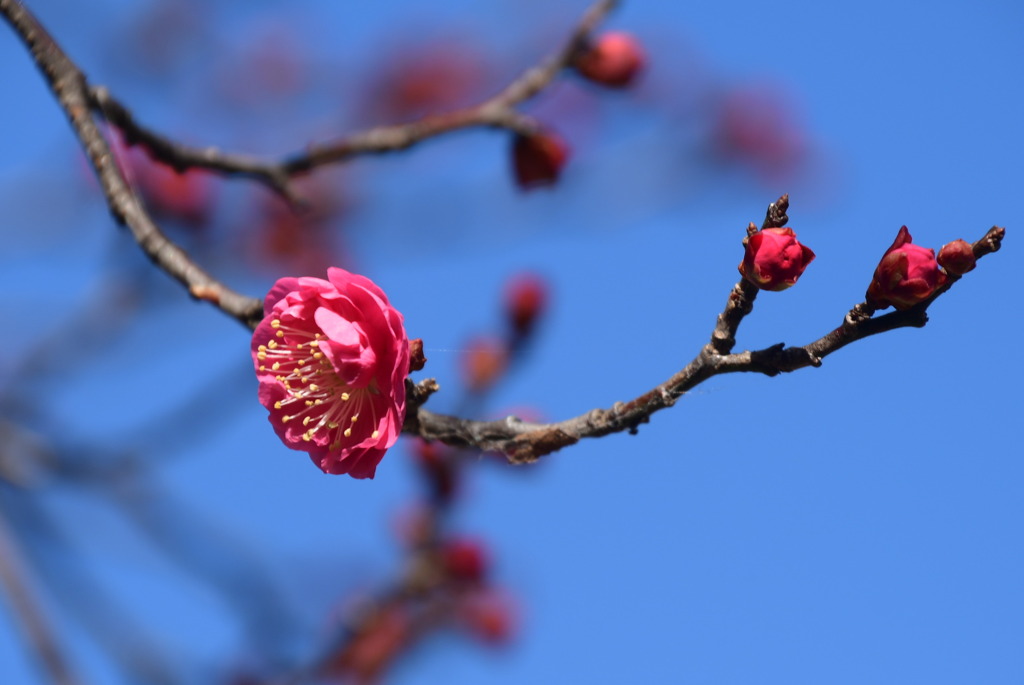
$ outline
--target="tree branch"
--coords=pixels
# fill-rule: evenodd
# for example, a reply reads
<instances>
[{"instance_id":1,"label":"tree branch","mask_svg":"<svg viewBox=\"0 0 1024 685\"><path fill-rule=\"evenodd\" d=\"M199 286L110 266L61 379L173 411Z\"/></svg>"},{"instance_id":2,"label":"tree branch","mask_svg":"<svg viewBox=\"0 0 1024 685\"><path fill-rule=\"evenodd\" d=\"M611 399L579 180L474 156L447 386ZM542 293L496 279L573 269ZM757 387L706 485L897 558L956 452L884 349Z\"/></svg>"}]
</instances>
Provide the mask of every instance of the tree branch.
<instances>
[{"instance_id":1,"label":"tree branch","mask_svg":"<svg viewBox=\"0 0 1024 685\"><path fill-rule=\"evenodd\" d=\"M825 357L858 340L902 327L923 327L927 321L926 310L935 299L948 290L961 277L949 274L946 284L925 301L910 309L872 318L874 311L865 303L858 304L847 315L839 327L807 345L792 347L779 344L761 350L730 353L739 323L752 309L757 287L741 281L732 289L725 310L720 314L711 340L689 364L663 383L630 401L617 403L608 409L599 408L560 422L543 424L524 422L513 416L498 421L477 421L431 412L421 405L427 400L424 393L410 396L410 410L403 430L430 440L504 454L511 463L527 463L586 438L593 438L627 430L632 434L657 411L673 406L680 397L707 379L724 373L753 372L772 376L810 366L819 367ZM998 251L1006 229L993 227L973 247L976 258ZM788 196L784 196L770 206L764 227L781 226L787 223Z\"/></svg>"},{"instance_id":2,"label":"tree branch","mask_svg":"<svg viewBox=\"0 0 1024 685\"><path fill-rule=\"evenodd\" d=\"M30 12L17 0L0 0L0 11L26 45L59 104L64 111L97 176L111 212L118 222L127 226L138 244L156 265L184 285L194 298L207 301L252 329L262 316L262 302L235 292L210 275L191 259L187 253L169 239L146 212L116 163L109 144L91 115L92 100L88 83L84 74L64 52Z\"/></svg>"},{"instance_id":3,"label":"tree branch","mask_svg":"<svg viewBox=\"0 0 1024 685\"><path fill-rule=\"evenodd\" d=\"M516 107L541 92L569 65L595 28L617 4L619 0L599 0L588 9L562 49L539 64L527 70L496 95L474 106L424 118L407 124L376 127L332 141L313 145L278 162L264 160L251 156L220 151L214 147L197 148L181 144L138 123L130 111L105 88L98 85L89 89L89 104L120 130L129 144L142 144L157 159L181 171L191 168L201 168L224 174L251 178L262 183L294 204L300 200L291 183L292 179L320 167L349 160L355 157L404 150L424 140L457 130L474 127L498 128L524 134L534 133L541 127L533 118L519 112Z\"/></svg>"},{"instance_id":4,"label":"tree branch","mask_svg":"<svg viewBox=\"0 0 1024 685\"><path fill-rule=\"evenodd\" d=\"M21 557L16 546L14 536L3 517L0 515L0 587L7 596L14 616L19 620L26 639L52 682L61 685L74 685L80 681L72 672L40 608L34 600L29 589L25 571L18 563Z\"/></svg>"}]
</instances>

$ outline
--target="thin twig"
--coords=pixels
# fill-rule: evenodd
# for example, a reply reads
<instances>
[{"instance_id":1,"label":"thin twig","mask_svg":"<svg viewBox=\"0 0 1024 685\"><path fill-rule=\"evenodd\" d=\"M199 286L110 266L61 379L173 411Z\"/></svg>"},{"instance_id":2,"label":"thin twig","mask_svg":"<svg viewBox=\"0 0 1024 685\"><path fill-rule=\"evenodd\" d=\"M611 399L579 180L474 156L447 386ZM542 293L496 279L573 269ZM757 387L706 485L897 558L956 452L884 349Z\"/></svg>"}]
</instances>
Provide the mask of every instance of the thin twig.
<instances>
[{"instance_id":1,"label":"thin twig","mask_svg":"<svg viewBox=\"0 0 1024 685\"><path fill-rule=\"evenodd\" d=\"M725 311L720 315L712 339L688 365L657 387L625 403L618 403L607 409L598 408L564 421L544 424L525 422L513 416L498 421L476 421L432 412L421 406L425 399L411 398L409 413L403 430L430 440L504 454L511 463L529 462L586 438L593 438L627 430L633 433L657 411L670 407L687 392L709 378L724 373L753 372L772 376L810 366L819 367L825 357L858 340L902 327L923 327L927 321L926 310L934 300L948 290L961 277L950 275L946 284L925 301L910 309L872 318L873 311L864 302L853 308L839 327L807 345L790 347L780 344L760 350L730 353L739 324L752 308L756 287L741 281L731 292ZM973 247L977 258L999 250L1006 229L994 226ZM784 196L770 207L766 226L782 225L789 220L784 216L789 197Z\"/></svg>"}]
</instances>

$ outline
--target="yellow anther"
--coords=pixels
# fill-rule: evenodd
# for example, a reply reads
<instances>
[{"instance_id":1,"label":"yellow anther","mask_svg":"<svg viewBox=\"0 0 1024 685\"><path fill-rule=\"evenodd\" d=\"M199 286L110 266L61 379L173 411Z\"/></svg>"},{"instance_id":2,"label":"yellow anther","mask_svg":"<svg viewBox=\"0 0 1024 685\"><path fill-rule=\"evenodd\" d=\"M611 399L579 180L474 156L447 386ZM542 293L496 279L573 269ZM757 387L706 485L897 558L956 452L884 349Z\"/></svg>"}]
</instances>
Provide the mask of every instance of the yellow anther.
<instances>
[{"instance_id":1,"label":"yellow anther","mask_svg":"<svg viewBox=\"0 0 1024 685\"><path fill-rule=\"evenodd\" d=\"M277 410L281 410L282 408L282 404L280 401L276 401L274 405L274 409Z\"/></svg>"},{"instance_id":2,"label":"yellow anther","mask_svg":"<svg viewBox=\"0 0 1024 685\"><path fill-rule=\"evenodd\" d=\"M267 355L266 351L258 351L257 358L262 361L266 359Z\"/></svg>"},{"instance_id":3,"label":"yellow anther","mask_svg":"<svg viewBox=\"0 0 1024 685\"><path fill-rule=\"evenodd\" d=\"M317 352L313 354L313 358L318 360L323 358L323 354L321 352Z\"/></svg>"},{"instance_id":4,"label":"yellow anther","mask_svg":"<svg viewBox=\"0 0 1024 685\"><path fill-rule=\"evenodd\" d=\"M341 400L344 401L348 401L350 397L349 393L345 392L344 391L341 395Z\"/></svg>"},{"instance_id":5,"label":"yellow anther","mask_svg":"<svg viewBox=\"0 0 1024 685\"><path fill-rule=\"evenodd\" d=\"M275 337L282 338L284 337L284 333L282 330L278 330Z\"/></svg>"},{"instance_id":6,"label":"yellow anther","mask_svg":"<svg viewBox=\"0 0 1024 685\"><path fill-rule=\"evenodd\" d=\"M267 347L266 345L259 345L257 350L263 352L266 351Z\"/></svg>"},{"instance_id":7,"label":"yellow anther","mask_svg":"<svg viewBox=\"0 0 1024 685\"><path fill-rule=\"evenodd\" d=\"M259 368L260 373L261 372L264 372L266 369L265 365L261 365Z\"/></svg>"},{"instance_id":8,"label":"yellow anther","mask_svg":"<svg viewBox=\"0 0 1024 685\"><path fill-rule=\"evenodd\" d=\"M294 417L289 415L285 415L282 419L282 423L286 423L294 418Z\"/></svg>"},{"instance_id":9,"label":"yellow anther","mask_svg":"<svg viewBox=\"0 0 1024 685\"><path fill-rule=\"evenodd\" d=\"M351 437L351 432L352 434L351 428L347 428L343 433L343 434L346 438Z\"/></svg>"},{"instance_id":10,"label":"yellow anther","mask_svg":"<svg viewBox=\"0 0 1024 685\"><path fill-rule=\"evenodd\" d=\"M310 416L306 416L303 420L303 424L304 426L308 426L309 422L311 421L311 417Z\"/></svg>"},{"instance_id":11,"label":"yellow anther","mask_svg":"<svg viewBox=\"0 0 1024 685\"><path fill-rule=\"evenodd\" d=\"M355 415L351 416L350 421L353 423L357 422L358 414Z\"/></svg>"},{"instance_id":12,"label":"yellow anther","mask_svg":"<svg viewBox=\"0 0 1024 685\"><path fill-rule=\"evenodd\" d=\"M276 371L279 370L281 365L280 362L276 362L272 365L271 369Z\"/></svg>"},{"instance_id":13,"label":"yellow anther","mask_svg":"<svg viewBox=\"0 0 1024 685\"><path fill-rule=\"evenodd\" d=\"M265 349L268 347L271 349L275 349L279 346L278 345L277 341L271 340L266 347L262 346L261 345L261 349Z\"/></svg>"},{"instance_id":14,"label":"yellow anther","mask_svg":"<svg viewBox=\"0 0 1024 685\"><path fill-rule=\"evenodd\" d=\"M279 319L275 319L271 321L271 327L275 328L279 328L281 324L281 323Z\"/></svg>"},{"instance_id":15,"label":"yellow anther","mask_svg":"<svg viewBox=\"0 0 1024 685\"><path fill-rule=\"evenodd\" d=\"M314 402L310 400L306 400L305 403L306 406L309 407L314 405Z\"/></svg>"},{"instance_id":16,"label":"yellow anther","mask_svg":"<svg viewBox=\"0 0 1024 685\"><path fill-rule=\"evenodd\" d=\"M308 431L302 435L302 440L308 442L312 440L312 436L311 431Z\"/></svg>"},{"instance_id":17,"label":"yellow anther","mask_svg":"<svg viewBox=\"0 0 1024 685\"><path fill-rule=\"evenodd\" d=\"M339 424L336 422L330 422L329 421L328 426L330 429L334 429L338 428Z\"/></svg>"},{"instance_id":18,"label":"yellow anther","mask_svg":"<svg viewBox=\"0 0 1024 685\"><path fill-rule=\"evenodd\" d=\"M371 438L375 438L379 437L379 431L375 430L374 430L371 435Z\"/></svg>"}]
</instances>

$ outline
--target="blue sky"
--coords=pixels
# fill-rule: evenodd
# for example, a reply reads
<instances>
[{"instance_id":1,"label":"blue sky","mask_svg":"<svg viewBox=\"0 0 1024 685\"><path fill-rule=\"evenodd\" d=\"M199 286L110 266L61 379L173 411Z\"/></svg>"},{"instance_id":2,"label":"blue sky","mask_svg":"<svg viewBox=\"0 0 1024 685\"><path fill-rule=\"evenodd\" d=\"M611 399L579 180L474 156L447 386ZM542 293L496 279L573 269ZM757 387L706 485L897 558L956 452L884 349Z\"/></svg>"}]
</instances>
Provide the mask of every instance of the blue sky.
<instances>
[{"instance_id":1,"label":"blue sky","mask_svg":"<svg viewBox=\"0 0 1024 685\"><path fill-rule=\"evenodd\" d=\"M455 636L429 642L392 672L395 683L991 683L1024 681L1023 469L1018 441L1021 319L1014 297L1024 137L1021 124L1024 10L1017 3L803 2L704 4L633 1L613 16L608 25L635 33L649 49L651 71L637 92L600 94L570 81L527 110L554 120L576 151L557 189L523 196L508 179L507 141L497 132L470 132L431 142L408 153L351 165L360 201L345 238L361 269L381 285L427 347L428 373L455 390L460 349L474 332L498 325L501 287L510 273L531 268L552 281L553 307L527 357L491 399L489 411L526 405L558 419L638 395L675 373L703 346L736 278L744 227L783 191L792 194L791 225L818 256L797 287L763 295L739 331L739 348L807 342L832 329L862 296L879 258L904 223L923 246L979 238L993 223L1008 227L1007 243L933 306L925 329L897 331L847 347L815 368L776 378L733 376L712 379L633 435L584 442L515 473L489 463L477 468L454 523L491 543L497 580L523 602L520 634L510 649L493 653ZM417 490L404 448L389 453L372 483L324 476L277 442L255 397L246 332L159 277L144 279L143 301L159 303L68 377L17 390L48 408L48 423L34 428L58 444L136 447L159 461L160 483L215 525L226 545L255 550L309 625L317 626L348 594L387 579L398 563L391 523ZM300 111L272 102L226 122L201 96L211 83L194 64L156 83L131 72L132 42L120 39L144 4L106 1L84 10L75 2L29 2L96 81L112 86L146 120L194 140L283 154L330 127L329 103L350 97L353 78L414 29L468 31L497 56L499 80L553 47L585 2L451 2L440 8L399 0L361 7L325 2L289 3L316 67L311 97ZM4 387L37 339L111 285L101 276L115 263L117 293L133 295L147 265L81 179L67 127L17 42L0 31L0 61L9 102L0 116L0 224L6 237L0 279L9 294L0 312L19 329L0 365ZM79 562L201 674L238 648L239 630L215 596L180 573L110 512L69 489L46 484L37 492L81 545ZM716 93L773 83L802 130L807 151L802 171L783 179L714 163L702 152L698 110ZM230 47L280 21L286 3L214 2L216 36ZM114 682L88 632L51 596L46 602L88 682ZM0 682L37 682L7 614L0 614ZM218 409L201 429L161 425L165 411L198 395L212 397ZM226 278L257 295L279 274L255 274L225 264ZM320 67L331 59L346 66L336 82Z\"/></svg>"}]
</instances>

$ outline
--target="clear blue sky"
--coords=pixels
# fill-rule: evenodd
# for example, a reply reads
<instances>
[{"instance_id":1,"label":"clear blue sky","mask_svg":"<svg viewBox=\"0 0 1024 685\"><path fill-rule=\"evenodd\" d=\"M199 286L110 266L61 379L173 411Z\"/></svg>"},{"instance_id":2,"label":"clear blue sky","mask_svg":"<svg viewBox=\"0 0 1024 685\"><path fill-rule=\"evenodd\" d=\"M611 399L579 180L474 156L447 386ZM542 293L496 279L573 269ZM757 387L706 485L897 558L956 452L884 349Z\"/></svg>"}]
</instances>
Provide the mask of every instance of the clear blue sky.
<instances>
[{"instance_id":1,"label":"clear blue sky","mask_svg":"<svg viewBox=\"0 0 1024 685\"><path fill-rule=\"evenodd\" d=\"M577 151L558 189L524 196L509 183L504 137L480 131L433 141L407 154L352 164L360 205L347 230L354 257L404 314L411 335L426 340L429 374L456 388L458 352L473 332L497 325L501 285L512 272L529 267L551 278L554 307L526 361L495 393L492 409L531 406L556 419L632 397L674 374L703 346L736 278L744 227L782 192L792 193L791 225L819 256L793 290L762 295L740 331L739 348L807 342L829 331L862 297L878 259L905 223L918 243L936 248L954 239L977 240L993 223L1008 227L1007 243L933 306L927 328L890 333L846 348L815 369L773 379L743 375L712 379L638 432L585 442L514 473L488 464L477 470L457 518L458 528L491 542L498 580L524 603L520 633L512 648L496 654L454 637L430 642L393 672L395 683L835 683L1024 683L1024 468L1019 441L1022 324L1016 294L1022 209L1024 11L1018 2L676 3L630 0L608 23L643 39L652 68L638 92L600 95L572 83L529 110L550 115ZM120 438L159 457L163 485L222 528L223 539L257 551L314 628L351 592L389 577L398 559L391 524L416 490L408 455L396 446L371 483L324 476L277 442L256 399L245 331L159 277L147 281L162 304L68 380L24 390L50 407L58 442L105 445ZM496 85L554 45L586 2L475 2L427 3L216 2L215 42L238 47L295 8L298 35L310 35L314 96L302 111L250 102L251 113L228 122L211 115L202 50L164 83L145 83L132 69L133 42L123 38L143 3L89 3L28 1L96 81L112 86L146 120L193 140L280 154L346 125L330 108L351 98L358 75L413 28L470 30L496 57ZM16 335L0 364L1 382L42 334L86 302L113 259L126 280L146 265L81 178L67 126L10 31L0 31L0 68L6 92L0 123L1 282L8 293L0 312ZM214 596L178 572L107 511L68 491L50 487L39 494L80 541L82 563L183 658L211 667L238 646L239 632ZM802 127L807 153L802 171L784 180L726 167L708 171L692 115L716 92L776 83ZM145 423L207 385L219 409L201 431ZM110 682L87 633L50 600L74 659L94 682ZM7 614L0 614L0 683L35 683ZM257 295L274 277L227 270L233 282ZM345 64L337 76L320 65Z\"/></svg>"}]
</instances>

